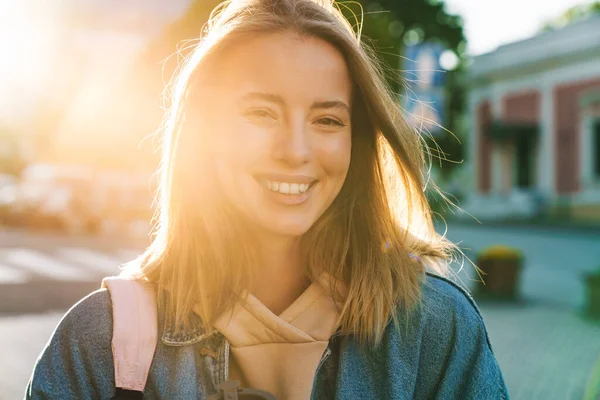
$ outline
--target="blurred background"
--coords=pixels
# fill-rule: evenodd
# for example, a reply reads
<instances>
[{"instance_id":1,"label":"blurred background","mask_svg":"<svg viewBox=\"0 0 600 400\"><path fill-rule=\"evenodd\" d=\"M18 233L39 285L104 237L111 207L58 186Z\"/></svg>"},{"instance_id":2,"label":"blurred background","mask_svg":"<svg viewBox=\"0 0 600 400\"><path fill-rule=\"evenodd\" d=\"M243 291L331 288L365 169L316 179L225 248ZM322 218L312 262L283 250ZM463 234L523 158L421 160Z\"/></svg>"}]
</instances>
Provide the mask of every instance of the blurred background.
<instances>
[{"instance_id":1,"label":"blurred background","mask_svg":"<svg viewBox=\"0 0 600 400\"><path fill-rule=\"evenodd\" d=\"M398 102L431 150L431 176L447 198L461 208L452 207L429 185L427 190L439 231L447 234L484 273L485 286L467 260L454 262L455 278L476 297L513 399L600 399L600 2L572 0L523 1L439 0L361 0L346 6L357 14L364 7L364 32L388 66L388 80L398 95ZM99 287L101 277L118 274L118 265L135 257L148 244L160 141L153 136L163 115L162 91L185 52L185 41L197 37L217 0L0 0L0 400L21 398L33 364L64 312L80 298Z\"/></svg>"}]
</instances>

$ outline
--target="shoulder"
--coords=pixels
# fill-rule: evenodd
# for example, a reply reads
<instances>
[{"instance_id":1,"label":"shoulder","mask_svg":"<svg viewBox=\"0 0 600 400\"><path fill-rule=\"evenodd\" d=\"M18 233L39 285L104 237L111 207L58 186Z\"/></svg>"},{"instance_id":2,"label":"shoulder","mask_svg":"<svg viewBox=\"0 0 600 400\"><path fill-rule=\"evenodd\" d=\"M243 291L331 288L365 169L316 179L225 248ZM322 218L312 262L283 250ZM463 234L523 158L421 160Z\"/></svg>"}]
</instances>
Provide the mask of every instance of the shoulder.
<instances>
[{"instance_id":1,"label":"shoulder","mask_svg":"<svg viewBox=\"0 0 600 400\"><path fill-rule=\"evenodd\" d=\"M102 398L109 398L112 394L114 383L114 370L112 358L112 306L109 293L106 289L101 289L88 295L73 306L63 317L37 360L27 388L26 398L89 398L92 392Z\"/></svg>"},{"instance_id":2,"label":"shoulder","mask_svg":"<svg viewBox=\"0 0 600 400\"><path fill-rule=\"evenodd\" d=\"M443 393L443 398L507 398L506 389L499 366L494 356L484 321L472 297L460 286L448 279L435 275L427 274L422 284L421 300L417 307L409 314L405 330L394 330L390 337L390 343L405 343L404 347L396 352L400 355L409 354L405 359L418 359L418 365L414 371L418 385L419 398L431 398L433 393ZM406 346L406 342L413 345Z\"/></svg>"},{"instance_id":3,"label":"shoulder","mask_svg":"<svg viewBox=\"0 0 600 400\"><path fill-rule=\"evenodd\" d=\"M474 300L467 291L449 279L428 273L422 285L420 304L415 311L423 327L423 335L434 336L439 340L453 341L456 337L461 340L482 340L487 346L491 348L486 328L481 314Z\"/></svg>"},{"instance_id":4,"label":"shoulder","mask_svg":"<svg viewBox=\"0 0 600 400\"><path fill-rule=\"evenodd\" d=\"M112 351L111 346L113 325L112 314L112 305L109 292L105 289L100 289L83 298L67 311L56 328L45 351L49 356L56 358L67 359L66 355L70 354L71 360L79 359L83 362L89 362L99 358L112 360Z\"/></svg>"},{"instance_id":5,"label":"shoulder","mask_svg":"<svg viewBox=\"0 0 600 400\"><path fill-rule=\"evenodd\" d=\"M421 295L421 306L416 319L420 321L420 355L426 366L420 369L424 380L429 382L429 387L437 387L440 392L449 394L448 398L508 398L508 396L500 368L494 355L483 318L473 298L460 286L448 279L438 276L428 274L423 284Z\"/></svg>"},{"instance_id":6,"label":"shoulder","mask_svg":"<svg viewBox=\"0 0 600 400\"><path fill-rule=\"evenodd\" d=\"M427 273L422 281L419 301L409 310L402 306L397 309L396 313L398 324L391 321L386 330L388 337L388 343L402 342L415 344L408 347L421 353L429 353L436 359L459 349L466 351L476 348L491 352L491 347L484 321L475 302L468 292L447 278Z\"/></svg>"},{"instance_id":7,"label":"shoulder","mask_svg":"<svg viewBox=\"0 0 600 400\"><path fill-rule=\"evenodd\" d=\"M427 273L422 285L422 301L432 307L446 307L450 306L472 311L479 316L479 312L474 301L467 291L453 281L449 279L435 274Z\"/></svg>"},{"instance_id":8,"label":"shoulder","mask_svg":"<svg viewBox=\"0 0 600 400\"><path fill-rule=\"evenodd\" d=\"M99 289L85 297L78 302L70 309L66 313L59 324L56 333L72 335L75 338L86 338L84 343L95 342L95 340L101 342L110 342L112 335L112 305L109 292L105 289Z\"/></svg>"},{"instance_id":9,"label":"shoulder","mask_svg":"<svg viewBox=\"0 0 600 400\"><path fill-rule=\"evenodd\" d=\"M460 318L468 322L477 323L482 321L482 317L478 308L474 300L468 292L456 283L447 278L428 273L422 284L421 293L421 306L424 318L435 318L437 323L454 318Z\"/></svg>"},{"instance_id":10,"label":"shoulder","mask_svg":"<svg viewBox=\"0 0 600 400\"><path fill-rule=\"evenodd\" d=\"M468 293L449 279L427 274L422 283L420 302L409 312L400 306L397 311L397 324L390 322L382 338L381 345L363 352L358 351L359 345L353 340L348 341L349 345L343 348L343 358L350 360L345 371L355 371L356 382L368 378L364 391L378 394L369 397L376 398L477 398L494 399L507 398L506 390L500 369L492 351L483 319L474 301ZM389 370L387 374L381 374L381 367ZM393 380L387 380L381 376L394 376ZM412 394L407 396L408 387Z\"/></svg>"}]
</instances>

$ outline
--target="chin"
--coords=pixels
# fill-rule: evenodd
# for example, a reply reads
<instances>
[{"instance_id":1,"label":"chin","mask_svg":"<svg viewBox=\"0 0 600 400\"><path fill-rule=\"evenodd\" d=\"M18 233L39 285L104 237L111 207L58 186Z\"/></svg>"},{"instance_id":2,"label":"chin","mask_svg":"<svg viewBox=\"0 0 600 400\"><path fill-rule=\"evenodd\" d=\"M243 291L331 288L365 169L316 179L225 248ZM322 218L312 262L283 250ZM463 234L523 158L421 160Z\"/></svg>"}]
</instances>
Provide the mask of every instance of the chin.
<instances>
[{"instance_id":1,"label":"chin","mask_svg":"<svg viewBox=\"0 0 600 400\"><path fill-rule=\"evenodd\" d=\"M271 223L264 228L276 235L280 236L299 237L303 235L311 228L312 224L308 223L306 219L299 221L284 221L280 220L275 223Z\"/></svg>"}]
</instances>

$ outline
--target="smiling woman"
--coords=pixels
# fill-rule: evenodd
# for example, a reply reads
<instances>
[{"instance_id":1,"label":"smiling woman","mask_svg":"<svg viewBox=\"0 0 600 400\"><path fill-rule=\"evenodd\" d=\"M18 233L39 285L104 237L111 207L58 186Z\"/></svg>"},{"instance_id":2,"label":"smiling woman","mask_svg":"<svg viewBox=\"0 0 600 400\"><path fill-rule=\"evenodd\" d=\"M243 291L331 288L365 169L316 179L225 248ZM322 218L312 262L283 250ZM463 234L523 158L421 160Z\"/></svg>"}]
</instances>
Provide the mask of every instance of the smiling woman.
<instances>
[{"instance_id":1,"label":"smiling woman","mask_svg":"<svg viewBox=\"0 0 600 400\"><path fill-rule=\"evenodd\" d=\"M421 179L426 167L420 138L407 125L383 79L378 64L334 3L324 0L234 0L223 4L214 14L208 29L175 80L172 106L165 123L160 205L154 242L140 258L129 265L120 278L107 280L108 291L99 290L80 302L65 317L35 367L27 393L28 398L109 398L114 394L160 398L202 398L232 387L228 380L240 381L243 388L261 389L283 399L397 399L418 398L495 399L507 395L482 319L470 297L449 281L426 270L444 274L455 246L434 230ZM132 288L123 303L118 287ZM127 311L137 305L144 311L135 316ZM128 383L121 379L131 371L134 378Z\"/></svg>"}]
</instances>

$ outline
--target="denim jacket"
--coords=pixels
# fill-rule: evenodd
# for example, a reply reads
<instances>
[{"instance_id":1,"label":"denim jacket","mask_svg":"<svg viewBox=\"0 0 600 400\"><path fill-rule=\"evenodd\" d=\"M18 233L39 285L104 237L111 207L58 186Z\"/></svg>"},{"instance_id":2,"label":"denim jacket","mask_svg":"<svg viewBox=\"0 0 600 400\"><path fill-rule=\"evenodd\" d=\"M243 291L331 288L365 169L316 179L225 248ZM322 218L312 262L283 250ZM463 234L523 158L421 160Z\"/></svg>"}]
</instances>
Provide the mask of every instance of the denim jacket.
<instances>
[{"instance_id":1,"label":"denim jacket","mask_svg":"<svg viewBox=\"0 0 600 400\"><path fill-rule=\"evenodd\" d=\"M379 345L374 348L362 347L354 337L334 335L317 368L310 400L344 399L507 399L508 395L500 369L492 352L485 326L476 305L467 293L448 280L428 274L423 284L420 304L408 318L399 312L400 323L397 329L393 323L389 324ZM112 330L112 312L109 292L102 288L84 298L66 313L36 363L25 393L25 399L109 399L115 394L114 371L111 346ZM219 332L204 332L197 319L189 330L176 334L164 322L164 318L159 310L159 339L144 393L144 399L203 399L217 392L218 385L228 379L229 343Z\"/></svg>"}]
</instances>

